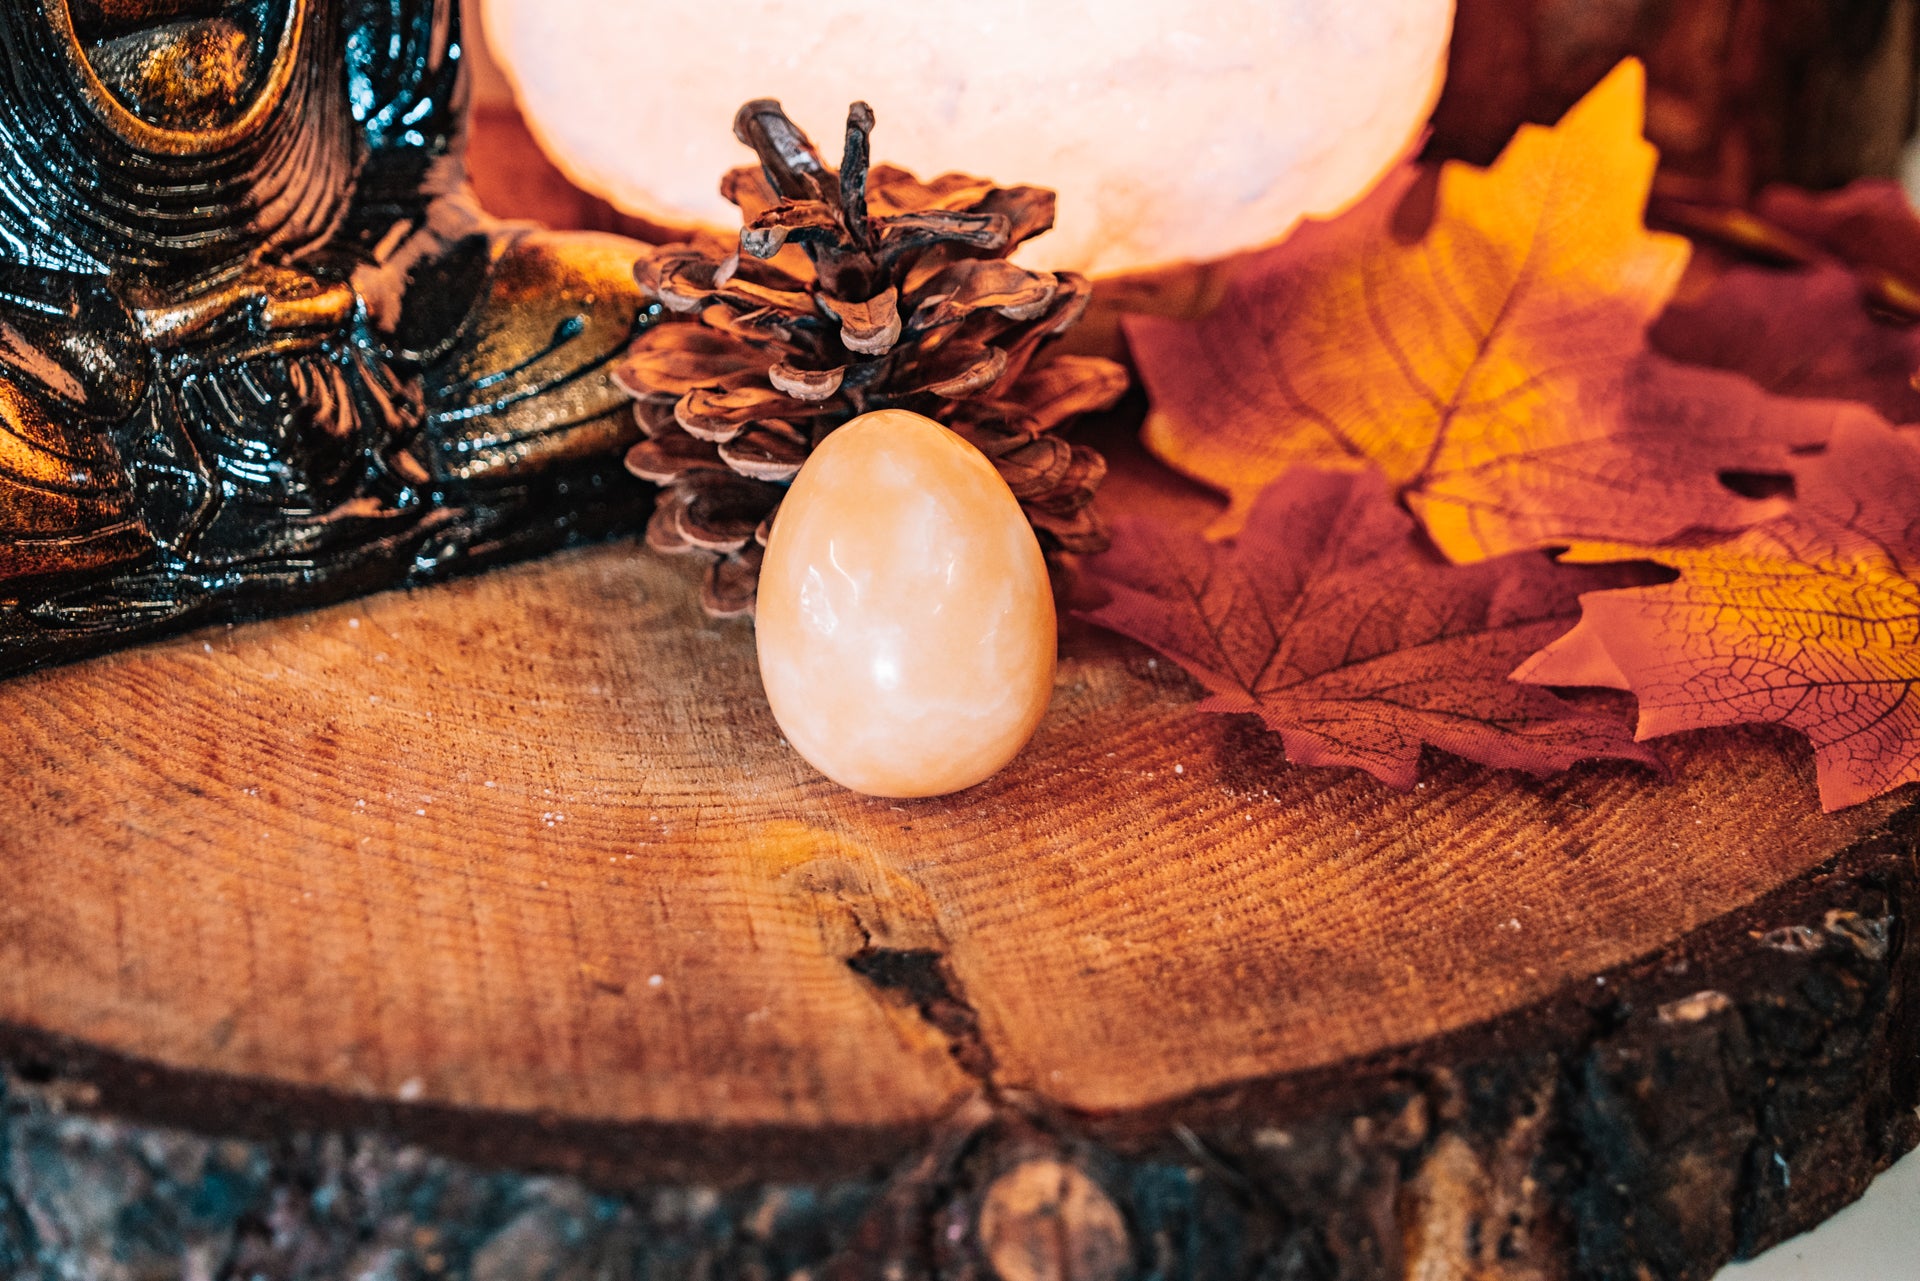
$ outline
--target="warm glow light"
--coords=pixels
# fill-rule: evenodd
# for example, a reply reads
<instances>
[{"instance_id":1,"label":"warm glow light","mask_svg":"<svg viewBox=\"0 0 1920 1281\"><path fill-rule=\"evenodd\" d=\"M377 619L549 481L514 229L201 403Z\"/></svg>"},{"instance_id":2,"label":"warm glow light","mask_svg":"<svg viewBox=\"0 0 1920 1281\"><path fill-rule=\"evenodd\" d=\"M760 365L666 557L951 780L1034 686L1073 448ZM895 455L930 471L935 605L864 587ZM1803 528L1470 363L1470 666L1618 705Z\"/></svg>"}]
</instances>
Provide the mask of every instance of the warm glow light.
<instances>
[{"instance_id":1,"label":"warm glow light","mask_svg":"<svg viewBox=\"0 0 1920 1281\"><path fill-rule=\"evenodd\" d=\"M1058 190L1059 226L1020 253L1029 266L1103 273L1192 258L1209 259L1278 238L1302 215L1332 212L1352 201L1417 136L1441 84L1454 0L990 0L701 0L483 0L489 40L541 142L571 178L628 211L664 221L736 225L735 213L716 194L720 174L752 158L729 132L736 106L753 97L777 97L834 161L848 101L864 97L877 111L874 156L927 176L951 169Z\"/></svg>"}]
</instances>

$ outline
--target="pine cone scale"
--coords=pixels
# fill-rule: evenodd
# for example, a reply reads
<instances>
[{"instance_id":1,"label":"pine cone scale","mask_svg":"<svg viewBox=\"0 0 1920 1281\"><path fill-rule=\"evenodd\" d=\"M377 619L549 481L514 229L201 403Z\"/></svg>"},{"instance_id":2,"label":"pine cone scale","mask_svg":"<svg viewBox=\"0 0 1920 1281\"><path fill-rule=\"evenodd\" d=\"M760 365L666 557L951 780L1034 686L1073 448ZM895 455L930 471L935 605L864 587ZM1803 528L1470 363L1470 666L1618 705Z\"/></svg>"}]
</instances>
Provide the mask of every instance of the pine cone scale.
<instances>
[{"instance_id":1,"label":"pine cone scale","mask_svg":"<svg viewBox=\"0 0 1920 1281\"><path fill-rule=\"evenodd\" d=\"M840 323L840 338L849 351L864 355L880 355L890 351L902 332L902 322L899 314L897 290L891 286L863 301L848 301L821 296L818 301L821 310Z\"/></svg>"},{"instance_id":2,"label":"pine cone scale","mask_svg":"<svg viewBox=\"0 0 1920 1281\"><path fill-rule=\"evenodd\" d=\"M710 568L703 584L702 603L707 614L716 618L732 618L752 615L764 549L762 545L750 544L739 552L720 558Z\"/></svg>"},{"instance_id":3,"label":"pine cone scale","mask_svg":"<svg viewBox=\"0 0 1920 1281\"><path fill-rule=\"evenodd\" d=\"M773 482L787 482L796 475L810 453L810 440L783 423L766 422L756 425L736 438L717 446L718 456L725 466L737 474L758 480Z\"/></svg>"},{"instance_id":4,"label":"pine cone scale","mask_svg":"<svg viewBox=\"0 0 1920 1281\"><path fill-rule=\"evenodd\" d=\"M1039 437L991 459L1017 499L1028 500L1042 498L1060 488L1072 471L1072 447L1056 437Z\"/></svg>"},{"instance_id":5,"label":"pine cone scale","mask_svg":"<svg viewBox=\"0 0 1920 1281\"><path fill-rule=\"evenodd\" d=\"M669 395L682 396L696 390L730 389L752 386L764 376L770 363L765 354L733 336L706 327L670 324L653 326L634 341L623 358L612 366L611 376L622 389L635 396Z\"/></svg>"},{"instance_id":6,"label":"pine cone scale","mask_svg":"<svg viewBox=\"0 0 1920 1281\"><path fill-rule=\"evenodd\" d=\"M625 461L627 469L642 479L664 485L674 484L687 474L697 471L727 472L730 468L716 445L679 433L667 436L650 438L631 447Z\"/></svg>"},{"instance_id":7,"label":"pine cone scale","mask_svg":"<svg viewBox=\"0 0 1920 1281\"><path fill-rule=\"evenodd\" d=\"M799 368L783 360L770 367L768 373L769 380L775 388L798 400L814 401L827 399L840 389L846 373L846 366L840 364L824 371Z\"/></svg>"},{"instance_id":8,"label":"pine cone scale","mask_svg":"<svg viewBox=\"0 0 1920 1281\"><path fill-rule=\"evenodd\" d=\"M803 419L833 412L838 407L831 401L805 401L796 399L771 387L750 385L731 388L696 389L681 397L674 407L674 421L691 436L718 443L734 438L750 424L763 418Z\"/></svg>"}]
</instances>

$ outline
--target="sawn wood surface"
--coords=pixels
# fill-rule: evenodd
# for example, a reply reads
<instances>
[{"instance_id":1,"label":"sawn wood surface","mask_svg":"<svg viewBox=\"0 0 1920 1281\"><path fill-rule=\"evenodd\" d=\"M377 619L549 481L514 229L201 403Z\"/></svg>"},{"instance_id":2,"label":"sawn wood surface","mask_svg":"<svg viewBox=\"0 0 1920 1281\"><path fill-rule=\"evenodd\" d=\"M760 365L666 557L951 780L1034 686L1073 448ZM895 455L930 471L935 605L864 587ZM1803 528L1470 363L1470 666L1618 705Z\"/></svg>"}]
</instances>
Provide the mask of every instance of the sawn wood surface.
<instances>
[{"instance_id":1,"label":"sawn wood surface","mask_svg":"<svg viewBox=\"0 0 1920 1281\"><path fill-rule=\"evenodd\" d=\"M1776 733L1699 734L1657 744L1669 773L1605 763L1543 781L1430 756L1425 782L1403 794L1351 771L1294 768L1252 720L1198 714L1187 678L1134 644L1069 625L1051 712L1028 750L987 784L935 801L876 801L827 783L784 745L759 688L749 626L705 620L683 567L621 542L449 585L166 642L0 684L0 758L10 813L0 838L10 889L0 910L0 1020L173 1068L359 1097L628 1125L865 1129L929 1124L977 1087L943 1030L872 984L850 960L879 951L936 953L954 996L978 1018L973 1072L1077 1112L1137 1111L1241 1082L1336 1066L1493 1021L1663 946L1800 875L1886 825L1901 797L1822 815L1806 749ZM1141 458L1123 459L1107 499L1117 507L1200 501Z\"/></svg>"}]
</instances>

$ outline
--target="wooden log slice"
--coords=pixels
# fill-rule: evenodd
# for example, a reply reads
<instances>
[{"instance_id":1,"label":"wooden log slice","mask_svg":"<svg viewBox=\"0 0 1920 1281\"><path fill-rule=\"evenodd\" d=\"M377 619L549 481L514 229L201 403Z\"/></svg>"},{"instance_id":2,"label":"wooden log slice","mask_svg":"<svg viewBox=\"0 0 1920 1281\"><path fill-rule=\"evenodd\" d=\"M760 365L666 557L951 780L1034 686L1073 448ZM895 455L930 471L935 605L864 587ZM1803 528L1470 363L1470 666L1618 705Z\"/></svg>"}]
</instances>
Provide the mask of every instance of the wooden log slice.
<instances>
[{"instance_id":1,"label":"wooden log slice","mask_svg":"<svg viewBox=\"0 0 1920 1281\"><path fill-rule=\"evenodd\" d=\"M1 684L0 1052L29 1078L103 1113L230 1134L385 1131L485 1164L570 1171L600 1186L700 1189L864 1187L859 1232L818 1247L844 1264L1003 1277L1267 1274L1301 1276L1696 1276L1828 1214L1920 1135L1920 976L1908 941L1917 874L1907 794L1823 815L1805 746L1785 734L1728 731L1660 741L1666 774L1606 763L1542 781L1433 756L1417 789L1400 794L1356 773L1295 768L1251 721L1198 714L1187 678L1132 644L1070 625L1051 714L1030 749L994 780L950 799L875 801L827 784L783 745L757 684L750 628L705 620L686 568L620 543L417 593L386 595L295 618L208 632ZM1204 513L1204 500L1115 441L1111 505ZM47 1175L14 1162L15 1193Z\"/></svg>"},{"instance_id":2,"label":"wooden log slice","mask_svg":"<svg viewBox=\"0 0 1920 1281\"><path fill-rule=\"evenodd\" d=\"M181 639L0 686L0 1243L0 1276L942 1277L995 1278L1698 1278L1831 1214L1920 1134L1920 950L1910 946L1920 882L1912 792L1823 816L1802 741L1761 730L1662 739L1667 774L1599 764L1542 782L1434 757L1406 795L1347 772L1295 769L1251 722L1196 714L1187 678L1134 645L1070 624L1052 713L1030 751L988 784L944 801L874 802L827 785L784 748L759 692L748 628L703 619L690 574L623 543L421 592ZM480 111L475 176L500 212L639 232L544 168L506 110ZM1111 438L1106 505L1203 520L1206 501ZM1136 290L1161 310L1200 307L1215 279L1200 271ZM1116 342L1110 315L1074 338L1101 351ZM1500 98L1485 146L1527 113Z\"/></svg>"}]
</instances>

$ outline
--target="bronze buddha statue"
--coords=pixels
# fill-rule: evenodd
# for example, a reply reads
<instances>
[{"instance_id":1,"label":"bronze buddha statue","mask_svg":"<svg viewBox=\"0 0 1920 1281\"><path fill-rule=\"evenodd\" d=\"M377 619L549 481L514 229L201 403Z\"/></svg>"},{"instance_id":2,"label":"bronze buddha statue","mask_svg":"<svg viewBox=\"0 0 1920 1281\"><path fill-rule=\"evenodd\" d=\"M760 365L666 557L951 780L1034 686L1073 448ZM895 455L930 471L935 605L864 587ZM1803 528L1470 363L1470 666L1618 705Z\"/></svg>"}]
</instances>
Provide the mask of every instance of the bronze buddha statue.
<instances>
[{"instance_id":1,"label":"bronze buddha statue","mask_svg":"<svg viewBox=\"0 0 1920 1281\"><path fill-rule=\"evenodd\" d=\"M634 524L649 496L619 465L635 428L607 368L647 316L631 275L632 245L614 236L558 233L488 219L466 195L462 159L464 98L457 0L44 0L0 6L0 673L201 622L259 615L523 555Z\"/></svg>"}]
</instances>

